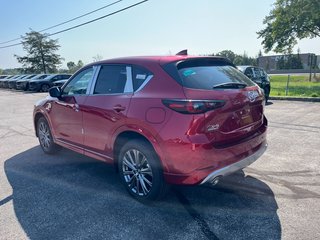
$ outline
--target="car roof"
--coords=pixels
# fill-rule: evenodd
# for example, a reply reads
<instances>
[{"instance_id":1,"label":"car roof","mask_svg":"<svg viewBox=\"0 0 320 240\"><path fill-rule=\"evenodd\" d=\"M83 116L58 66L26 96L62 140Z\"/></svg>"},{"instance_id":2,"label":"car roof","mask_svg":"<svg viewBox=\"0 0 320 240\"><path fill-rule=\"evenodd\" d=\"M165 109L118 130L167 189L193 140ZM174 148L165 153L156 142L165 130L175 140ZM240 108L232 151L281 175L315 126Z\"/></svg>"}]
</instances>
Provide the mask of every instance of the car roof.
<instances>
[{"instance_id":1,"label":"car roof","mask_svg":"<svg viewBox=\"0 0 320 240\"><path fill-rule=\"evenodd\" d=\"M245 69L249 67L257 68L262 69L264 68L256 66L250 65L237 65L237 68L240 69Z\"/></svg>"},{"instance_id":2,"label":"car roof","mask_svg":"<svg viewBox=\"0 0 320 240\"><path fill-rule=\"evenodd\" d=\"M241 70L244 70L249 67L254 67L256 66L248 65L237 65L236 67Z\"/></svg>"},{"instance_id":3,"label":"car roof","mask_svg":"<svg viewBox=\"0 0 320 240\"><path fill-rule=\"evenodd\" d=\"M226 58L218 56L201 56L181 55L174 55L172 56L137 56L129 57L115 58L92 63L87 65L88 66L96 65L98 64L119 63L119 64L124 63L128 64L143 63L157 63L161 65L164 65L168 63L173 62L190 59L212 59L223 60L229 62Z\"/></svg>"},{"instance_id":4,"label":"car roof","mask_svg":"<svg viewBox=\"0 0 320 240\"><path fill-rule=\"evenodd\" d=\"M42 79L40 80L50 79L58 75L61 75L59 74L49 74L49 75Z\"/></svg>"}]
</instances>

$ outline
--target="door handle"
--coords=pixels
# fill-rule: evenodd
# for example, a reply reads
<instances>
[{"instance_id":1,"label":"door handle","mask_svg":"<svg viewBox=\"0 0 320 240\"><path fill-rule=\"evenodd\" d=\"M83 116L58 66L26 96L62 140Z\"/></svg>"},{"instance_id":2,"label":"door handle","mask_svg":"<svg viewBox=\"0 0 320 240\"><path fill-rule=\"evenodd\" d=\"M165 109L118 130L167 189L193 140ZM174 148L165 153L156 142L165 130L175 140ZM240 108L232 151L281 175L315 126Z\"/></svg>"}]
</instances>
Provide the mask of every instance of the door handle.
<instances>
[{"instance_id":1,"label":"door handle","mask_svg":"<svg viewBox=\"0 0 320 240\"><path fill-rule=\"evenodd\" d=\"M113 110L117 111L115 112L120 112L125 110L127 108L125 106L117 105L113 107Z\"/></svg>"},{"instance_id":2,"label":"door handle","mask_svg":"<svg viewBox=\"0 0 320 240\"><path fill-rule=\"evenodd\" d=\"M72 107L74 111L79 112L79 105L78 104L74 104L73 107Z\"/></svg>"}]
</instances>

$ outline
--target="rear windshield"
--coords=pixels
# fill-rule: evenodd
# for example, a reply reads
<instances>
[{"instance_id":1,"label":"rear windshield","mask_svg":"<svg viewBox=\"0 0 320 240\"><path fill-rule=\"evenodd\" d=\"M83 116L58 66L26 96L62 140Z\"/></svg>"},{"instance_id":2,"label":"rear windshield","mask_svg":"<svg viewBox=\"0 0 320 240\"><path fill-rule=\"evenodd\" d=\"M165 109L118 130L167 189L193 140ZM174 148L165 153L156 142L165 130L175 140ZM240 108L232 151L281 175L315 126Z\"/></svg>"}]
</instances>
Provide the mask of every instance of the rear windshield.
<instances>
[{"instance_id":1,"label":"rear windshield","mask_svg":"<svg viewBox=\"0 0 320 240\"><path fill-rule=\"evenodd\" d=\"M256 85L242 73L234 67L226 62L220 61L215 60L205 61L201 59L196 59L194 60L189 60L181 62L175 64L176 68L177 74L172 74L173 69L172 66L166 69L165 70L173 77L183 86L188 88L210 90L215 88L218 86L223 86L223 88L237 88ZM170 72L167 71L168 69Z\"/></svg>"}]
</instances>

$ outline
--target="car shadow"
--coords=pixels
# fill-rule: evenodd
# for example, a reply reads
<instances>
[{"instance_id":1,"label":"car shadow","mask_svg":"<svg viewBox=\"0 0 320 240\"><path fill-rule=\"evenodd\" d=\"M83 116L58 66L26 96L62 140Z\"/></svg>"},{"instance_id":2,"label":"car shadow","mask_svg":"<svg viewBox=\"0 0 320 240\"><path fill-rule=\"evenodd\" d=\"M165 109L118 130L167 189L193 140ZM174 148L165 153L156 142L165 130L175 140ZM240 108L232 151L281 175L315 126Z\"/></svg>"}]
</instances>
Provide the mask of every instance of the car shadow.
<instances>
[{"instance_id":1,"label":"car shadow","mask_svg":"<svg viewBox=\"0 0 320 240\"><path fill-rule=\"evenodd\" d=\"M277 204L272 190L264 183L250 176L245 176L243 171L225 178L216 187L204 186L191 187L173 186L166 197L161 201L148 204L143 204L130 197L121 183L118 175L112 166L64 149L55 155L45 155L38 145L5 161L5 172L13 191L12 195L0 200L0 206L12 201L16 216L24 231L30 239L144 239L148 238L169 239L281 239L281 227L279 218L277 214Z\"/></svg>"}]
</instances>

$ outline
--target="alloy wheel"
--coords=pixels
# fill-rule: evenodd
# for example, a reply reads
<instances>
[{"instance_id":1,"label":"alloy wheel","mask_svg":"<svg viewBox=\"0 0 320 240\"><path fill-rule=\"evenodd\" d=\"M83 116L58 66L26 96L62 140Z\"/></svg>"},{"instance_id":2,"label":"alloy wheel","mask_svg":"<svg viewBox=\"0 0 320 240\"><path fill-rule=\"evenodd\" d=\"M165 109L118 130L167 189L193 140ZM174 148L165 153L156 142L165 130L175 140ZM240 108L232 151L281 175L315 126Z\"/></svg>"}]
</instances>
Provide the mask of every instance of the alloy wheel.
<instances>
[{"instance_id":1,"label":"alloy wheel","mask_svg":"<svg viewBox=\"0 0 320 240\"><path fill-rule=\"evenodd\" d=\"M48 126L45 122L44 123L43 121L39 123L38 134L39 134L39 138L41 145L44 149L49 149L51 145L51 137L50 130Z\"/></svg>"},{"instance_id":2,"label":"alloy wheel","mask_svg":"<svg viewBox=\"0 0 320 240\"><path fill-rule=\"evenodd\" d=\"M148 195L152 188L153 178L152 170L147 158L143 153L136 149L131 149L124 153L122 164L122 168L123 176L127 185L131 192L139 196L143 197Z\"/></svg>"}]
</instances>

